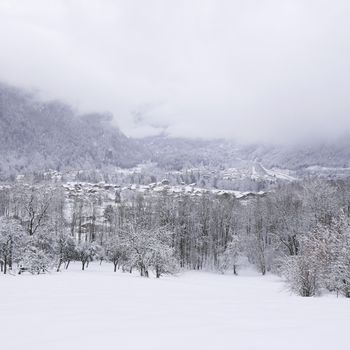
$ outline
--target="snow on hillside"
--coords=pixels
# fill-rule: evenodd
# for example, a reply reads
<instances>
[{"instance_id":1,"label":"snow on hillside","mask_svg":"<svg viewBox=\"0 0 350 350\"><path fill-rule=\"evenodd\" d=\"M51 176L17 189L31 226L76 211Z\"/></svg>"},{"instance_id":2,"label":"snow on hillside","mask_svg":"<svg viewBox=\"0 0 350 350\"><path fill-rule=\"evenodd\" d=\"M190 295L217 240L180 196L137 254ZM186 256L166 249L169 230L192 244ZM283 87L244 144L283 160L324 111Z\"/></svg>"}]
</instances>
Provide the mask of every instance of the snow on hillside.
<instances>
[{"instance_id":1,"label":"snow on hillside","mask_svg":"<svg viewBox=\"0 0 350 350\"><path fill-rule=\"evenodd\" d=\"M347 299L331 297L303 298L290 295L284 288L284 283L275 276L258 276L254 272L244 273L238 277L200 272L189 272L176 276L145 279L134 275L113 272L109 264L93 264L84 272L79 270L81 264L72 264L69 271L36 276L26 275L0 277L0 326L1 349L11 350L102 349L141 349L145 350L198 349L247 349L251 350L278 349L332 349L343 348L348 342L348 326L350 319L350 305Z\"/></svg>"}]
</instances>

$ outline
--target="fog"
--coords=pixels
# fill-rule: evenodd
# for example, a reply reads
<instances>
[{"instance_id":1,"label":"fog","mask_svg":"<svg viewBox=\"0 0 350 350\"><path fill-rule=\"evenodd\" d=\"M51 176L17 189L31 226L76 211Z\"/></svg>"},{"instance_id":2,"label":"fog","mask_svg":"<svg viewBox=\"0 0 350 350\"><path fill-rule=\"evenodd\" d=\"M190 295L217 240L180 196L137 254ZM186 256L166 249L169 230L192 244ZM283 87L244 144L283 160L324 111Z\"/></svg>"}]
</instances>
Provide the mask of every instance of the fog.
<instances>
[{"instance_id":1,"label":"fog","mask_svg":"<svg viewBox=\"0 0 350 350\"><path fill-rule=\"evenodd\" d=\"M305 0L159 1L104 1L34 0L28 1L0 0L0 81L37 91L43 99L62 99L82 112L111 112L117 125L129 136L140 137L164 132L172 136L213 138L220 137L233 138L241 141L298 142L302 139L333 138L350 131L350 20L350 2L337 0Z\"/></svg>"}]
</instances>

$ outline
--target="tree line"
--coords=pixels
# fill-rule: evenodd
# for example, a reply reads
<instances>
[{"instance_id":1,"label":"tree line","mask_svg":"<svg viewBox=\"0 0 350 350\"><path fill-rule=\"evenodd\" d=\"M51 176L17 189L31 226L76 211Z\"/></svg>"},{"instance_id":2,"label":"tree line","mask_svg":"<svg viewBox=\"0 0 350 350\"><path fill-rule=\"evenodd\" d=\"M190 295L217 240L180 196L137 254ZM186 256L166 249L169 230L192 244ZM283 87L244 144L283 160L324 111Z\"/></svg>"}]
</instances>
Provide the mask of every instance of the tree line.
<instances>
[{"instance_id":1,"label":"tree line","mask_svg":"<svg viewBox=\"0 0 350 350\"><path fill-rule=\"evenodd\" d=\"M240 200L227 193L221 195L209 193L196 196L191 194L171 195L165 191L152 196L138 195L125 201L113 203L107 202L99 194L79 195L69 198L60 184L44 183L33 185L17 184L3 187L0 191L0 263L2 272L13 271L39 273L54 269L58 271L69 267L70 261L80 261L83 271L92 260L112 262L114 272L118 269L127 272L137 269L141 276L147 277L152 272L158 277L167 273L173 273L181 269L207 269L224 273L238 274L240 266L245 260L254 265L263 275L270 271L284 276L291 290L302 296L313 296L327 289L350 298L350 180L330 181L318 178L308 178L301 181L278 185L268 193Z\"/></svg>"}]
</instances>

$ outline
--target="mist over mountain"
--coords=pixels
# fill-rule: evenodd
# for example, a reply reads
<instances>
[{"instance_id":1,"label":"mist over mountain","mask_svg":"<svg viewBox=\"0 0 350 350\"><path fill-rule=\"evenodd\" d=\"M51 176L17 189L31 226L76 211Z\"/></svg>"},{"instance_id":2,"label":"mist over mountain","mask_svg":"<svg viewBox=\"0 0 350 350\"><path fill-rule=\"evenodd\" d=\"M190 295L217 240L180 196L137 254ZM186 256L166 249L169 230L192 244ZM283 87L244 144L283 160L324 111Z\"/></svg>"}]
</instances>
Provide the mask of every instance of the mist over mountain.
<instances>
[{"instance_id":1,"label":"mist over mountain","mask_svg":"<svg viewBox=\"0 0 350 350\"><path fill-rule=\"evenodd\" d=\"M261 145L258 144L247 146L241 149L242 155L250 159L259 159L268 167L280 167L288 169L297 170L314 166L326 167L343 168L350 167L350 137L343 137L336 140L330 141L319 141L315 142L290 145L281 145L277 146Z\"/></svg>"},{"instance_id":2,"label":"mist over mountain","mask_svg":"<svg viewBox=\"0 0 350 350\"><path fill-rule=\"evenodd\" d=\"M138 139L127 138L112 122L112 116L108 114L90 114L80 115L68 105L58 101L44 102L40 101L33 95L21 89L0 84L0 172L2 179L13 175L51 169L60 171L102 169L107 172L112 172L116 167L129 168L143 162L153 162L163 169L177 170L199 166L244 167L253 161L257 160L269 168L276 167L294 170L300 170L311 166L332 167L350 167L350 139L345 137L337 141L317 142L306 144L273 146L265 144L240 145L232 141L220 139L210 140L200 139L170 138L163 135Z\"/></svg>"},{"instance_id":3,"label":"mist over mountain","mask_svg":"<svg viewBox=\"0 0 350 350\"><path fill-rule=\"evenodd\" d=\"M174 138L169 138L160 136L143 139L143 141L151 151L152 159L162 166L167 167L181 168L190 165L198 165L198 164L219 166L218 165L233 167L240 166L245 163L257 160L261 162L269 168L276 167L294 170L299 170L313 166L342 168L345 167L350 167L350 138L344 137L340 139L332 141L319 141L305 144L273 145L260 143L242 145L231 141L219 139L213 140Z\"/></svg>"},{"instance_id":4,"label":"mist over mountain","mask_svg":"<svg viewBox=\"0 0 350 350\"><path fill-rule=\"evenodd\" d=\"M143 154L138 146L128 138L116 127L111 125L111 116L102 114L79 115L67 105L58 101L46 102L40 102L32 95L22 90L1 84L0 89L0 174L4 177L14 174L51 169L58 170L102 168L102 167L115 166L128 167L133 166L142 160Z\"/></svg>"}]
</instances>

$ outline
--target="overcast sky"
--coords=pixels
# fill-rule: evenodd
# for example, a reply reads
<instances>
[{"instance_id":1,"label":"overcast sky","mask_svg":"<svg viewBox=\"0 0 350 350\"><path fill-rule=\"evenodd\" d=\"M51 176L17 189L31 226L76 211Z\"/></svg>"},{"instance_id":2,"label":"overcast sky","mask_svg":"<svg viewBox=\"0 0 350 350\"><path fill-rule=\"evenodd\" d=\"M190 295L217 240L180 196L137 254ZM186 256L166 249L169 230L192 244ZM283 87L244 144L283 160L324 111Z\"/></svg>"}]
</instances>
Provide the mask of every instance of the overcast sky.
<instances>
[{"instance_id":1,"label":"overcast sky","mask_svg":"<svg viewBox=\"0 0 350 350\"><path fill-rule=\"evenodd\" d=\"M174 136L237 138L242 141L292 141L308 136L317 137L336 136L350 130L350 0L288 0L172 1L34 0L0 0L0 81L40 90L44 98L65 100L82 111L111 111L116 122L125 133L131 136L143 136L159 133L162 129Z\"/></svg>"}]
</instances>

